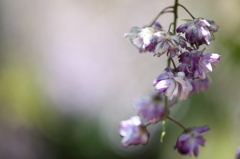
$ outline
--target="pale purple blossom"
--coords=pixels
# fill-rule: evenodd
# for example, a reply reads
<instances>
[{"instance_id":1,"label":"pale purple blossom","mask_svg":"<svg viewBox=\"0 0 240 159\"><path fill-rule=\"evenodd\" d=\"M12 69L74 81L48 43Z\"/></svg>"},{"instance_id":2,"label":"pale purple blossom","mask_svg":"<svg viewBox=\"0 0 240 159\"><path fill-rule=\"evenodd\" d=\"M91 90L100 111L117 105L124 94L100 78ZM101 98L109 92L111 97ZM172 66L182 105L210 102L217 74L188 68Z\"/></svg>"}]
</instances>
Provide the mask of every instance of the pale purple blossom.
<instances>
[{"instance_id":1,"label":"pale purple blossom","mask_svg":"<svg viewBox=\"0 0 240 159\"><path fill-rule=\"evenodd\" d=\"M155 33L162 30L162 28L160 24L156 22L156 23L153 24L152 27L147 27L141 28L136 26L132 27L129 33L124 34L124 36L130 40L133 44L134 45L139 49L139 52L153 51L157 42L157 37L153 34Z\"/></svg>"},{"instance_id":2,"label":"pale purple blossom","mask_svg":"<svg viewBox=\"0 0 240 159\"><path fill-rule=\"evenodd\" d=\"M209 76L206 76L206 78L202 80L203 79L196 79L192 80L192 83L191 81L193 88L192 93L199 93L199 92L207 90L211 84L211 80Z\"/></svg>"},{"instance_id":3,"label":"pale purple blossom","mask_svg":"<svg viewBox=\"0 0 240 159\"><path fill-rule=\"evenodd\" d=\"M191 83L188 78L187 79L184 72L179 72L173 73L169 71L168 71L165 73L161 74L158 78L154 80L153 84L155 87L155 88L159 93L164 92L166 96L167 96L169 100L177 100L177 99L181 100L185 100L193 89Z\"/></svg>"},{"instance_id":4,"label":"pale purple blossom","mask_svg":"<svg viewBox=\"0 0 240 159\"><path fill-rule=\"evenodd\" d=\"M143 119L149 123L155 123L159 121L163 120L165 113L164 101L164 97L163 93L159 94L160 93L155 93L149 98L144 98L138 99L135 103L135 108L137 109L138 113L139 116ZM168 106L170 106L175 102L169 100L168 102Z\"/></svg>"},{"instance_id":5,"label":"pale purple blossom","mask_svg":"<svg viewBox=\"0 0 240 159\"><path fill-rule=\"evenodd\" d=\"M156 46L154 50L154 55L159 56L166 53L168 57L173 57L177 55L180 55L181 50L187 46L185 38L184 38L178 34L179 35L175 35L172 33L170 32L160 31L153 34L157 37L157 42Z\"/></svg>"},{"instance_id":6,"label":"pale purple blossom","mask_svg":"<svg viewBox=\"0 0 240 159\"><path fill-rule=\"evenodd\" d=\"M198 49L200 45L204 44L209 45L210 43L210 41L214 40L214 36L213 33L217 31L219 27L220 26L216 25L214 21L201 18L197 18L193 20L191 20L191 21L181 25L177 28L177 32L180 33L185 33L185 37L189 43L193 46L195 45Z\"/></svg>"},{"instance_id":7,"label":"pale purple blossom","mask_svg":"<svg viewBox=\"0 0 240 159\"><path fill-rule=\"evenodd\" d=\"M123 137L122 142L123 146L128 147L126 146L141 144L147 144L148 138L149 138L149 134L145 127L144 126L142 121L139 116L134 116L129 119L130 120L121 121L119 128L119 132L122 137Z\"/></svg>"},{"instance_id":8,"label":"pale purple blossom","mask_svg":"<svg viewBox=\"0 0 240 159\"><path fill-rule=\"evenodd\" d=\"M220 56L222 55L213 53L203 55L204 48L202 51L192 50L194 51L186 52L182 53L179 57L179 62L182 63L178 66L178 70L184 72L188 78L196 78L205 79L207 74L213 71L213 68L218 64L216 63L220 62Z\"/></svg>"},{"instance_id":9,"label":"pale purple blossom","mask_svg":"<svg viewBox=\"0 0 240 159\"><path fill-rule=\"evenodd\" d=\"M203 126L203 127L190 128L185 130L178 138L177 142L174 148L175 149L177 149L180 154L187 156L191 156L192 152L196 158L197 157L199 152L199 147L197 146L204 146L205 140L201 135L206 132L210 130L211 129L207 126Z\"/></svg>"}]
</instances>

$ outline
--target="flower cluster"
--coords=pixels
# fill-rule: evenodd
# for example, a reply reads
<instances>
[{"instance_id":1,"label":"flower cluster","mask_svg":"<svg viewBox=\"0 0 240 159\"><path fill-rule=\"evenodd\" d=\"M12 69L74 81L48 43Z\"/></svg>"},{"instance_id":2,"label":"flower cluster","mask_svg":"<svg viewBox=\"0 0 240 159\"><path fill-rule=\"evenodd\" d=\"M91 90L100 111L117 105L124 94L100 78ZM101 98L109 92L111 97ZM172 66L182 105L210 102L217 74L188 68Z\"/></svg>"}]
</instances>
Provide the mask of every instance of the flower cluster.
<instances>
[{"instance_id":1,"label":"flower cluster","mask_svg":"<svg viewBox=\"0 0 240 159\"><path fill-rule=\"evenodd\" d=\"M153 124L151 123L156 123L163 120L165 115L168 113L165 109L163 99L163 95L156 93L149 98L144 98L140 99L135 102L135 107L139 116L135 116L126 121L122 121L120 124L119 129L120 135L123 136L122 144L125 146L140 144L146 144L148 139L149 134L148 133L146 128L143 124L143 120L148 123ZM174 101L169 101L170 105L174 103Z\"/></svg>"},{"instance_id":2,"label":"flower cluster","mask_svg":"<svg viewBox=\"0 0 240 159\"><path fill-rule=\"evenodd\" d=\"M192 46L196 46L197 50L198 49L200 45L204 44L209 45L210 43L210 41L214 40L214 36L213 33L217 31L219 27L220 26L216 25L214 21L201 18L197 18L193 20L192 20L187 23L181 25L177 28L177 32L184 33L185 33L185 37L187 40L191 45Z\"/></svg>"},{"instance_id":3,"label":"flower cluster","mask_svg":"<svg viewBox=\"0 0 240 159\"><path fill-rule=\"evenodd\" d=\"M201 135L210 130L208 126L190 128L186 128L180 123L169 116L171 107L178 101L184 100L188 99L189 95L193 93L198 93L207 89L208 89L212 82L209 76L209 74L220 61L220 54L216 53L204 53L205 48L200 50L200 46L205 45L210 45L210 43L214 38L214 33L218 31L219 27L214 21L201 18L194 18L186 8L175 1L175 6L168 7L162 11L160 15L163 13L168 12L167 9L172 8L174 13L176 12L175 8L179 6L183 7L191 16L194 20L187 20L187 22L177 27L176 24L176 14L174 14L174 22L170 24L169 31L173 23L174 28L172 32L168 31L164 31L161 25L155 21L150 25L146 27L132 27L129 33L125 33L125 37L129 39L135 47L136 46L140 53L145 52L152 52L155 57L159 57L165 54L168 59L168 63L164 73L160 74L153 82L153 85L156 91L150 98L146 98L136 101L135 106L138 116L135 116L126 121L122 121L119 128L120 135L123 136L122 143L125 146L140 144L146 144L149 137L146 127L162 120L164 124L167 118L184 129L183 133L178 138L175 147L181 155L189 156L193 153L196 158L199 152L199 146L204 146L205 141ZM174 61L173 57L177 57L179 64L177 67Z\"/></svg>"},{"instance_id":4,"label":"flower cluster","mask_svg":"<svg viewBox=\"0 0 240 159\"><path fill-rule=\"evenodd\" d=\"M153 26L149 27L140 28L140 27L135 26L131 28L130 33L126 33L124 36L130 40L133 44L134 45L139 49L139 52L153 51L157 42L157 36L155 34L162 31L162 28L160 24L158 23L154 23Z\"/></svg>"},{"instance_id":5,"label":"flower cluster","mask_svg":"<svg viewBox=\"0 0 240 159\"><path fill-rule=\"evenodd\" d=\"M154 85L156 90L158 90L159 93L164 92L165 92L165 95L171 100L175 100L179 99L181 100L185 100L191 92L193 88L192 87L190 80L186 77L184 72L174 72L168 71L171 69L166 69L166 73L161 74L158 78L154 80L153 85Z\"/></svg>"},{"instance_id":6,"label":"flower cluster","mask_svg":"<svg viewBox=\"0 0 240 159\"><path fill-rule=\"evenodd\" d=\"M139 49L139 52L145 52L147 51L152 52L157 56L161 56L161 55L166 53L169 57L173 57L177 55L181 52L181 49L186 47L186 39L183 37L179 35L174 35L173 33L164 31L163 30L160 24L156 22L152 27L147 27L141 28L136 26L131 28L130 33L126 33L125 36L127 38Z\"/></svg>"}]
</instances>

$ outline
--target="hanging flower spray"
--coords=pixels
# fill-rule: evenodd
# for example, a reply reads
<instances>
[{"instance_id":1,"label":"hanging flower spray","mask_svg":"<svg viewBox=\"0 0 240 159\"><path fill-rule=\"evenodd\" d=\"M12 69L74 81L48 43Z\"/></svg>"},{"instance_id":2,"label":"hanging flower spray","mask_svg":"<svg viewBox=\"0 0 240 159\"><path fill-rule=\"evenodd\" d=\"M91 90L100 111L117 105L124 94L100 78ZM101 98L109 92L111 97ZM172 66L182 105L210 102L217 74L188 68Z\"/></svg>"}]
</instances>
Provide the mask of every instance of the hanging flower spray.
<instances>
[{"instance_id":1,"label":"hanging flower spray","mask_svg":"<svg viewBox=\"0 0 240 159\"><path fill-rule=\"evenodd\" d=\"M167 7L161 11L149 26L143 27L132 27L129 33L125 33L125 37L130 40L133 45L138 49L140 53L147 52L151 52L156 57L167 56L167 65L165 69L165 73L161 74L152 82L156 92L147 98L141 99L135 102L135 107L138 113L138 116L132 116L129 120L121 121L119 128L120 135L122 136L122 144L126 146L142 144L147 144L150 135L146 127L157 122L162 122L163 126L161 139L165 135L167 119L175 123L183 129L183 133L178 138L174 149L178 150L179 153L186 156L191 156L192 152L196 158L199 152L199 146L204 146L205 140L201 135L211 129L207 126L195 127L187 128L173 118L169 116L171 107L177 102L188 98L190 94L206 90L210 86L211 82L210 78L208 75L220 61L220 54L212 53L204 53L205 49L200 50L199 47L203 45L210 45L210 43L214 38L214 33L218 31L219 26L213 21L202 18L196 18L182 5L176 0L175 1L175 5ZM156 22L160 15L166 14L164 13L173 13L174 17L173 21L169 26L168 31L165 31L162 27L160 23ZM177 27L178 11L178 7L182 8L190 15L192 19ZM179 66L175 65L174 58L177 58L179 62Z\"/></svg>"}]
</instances>

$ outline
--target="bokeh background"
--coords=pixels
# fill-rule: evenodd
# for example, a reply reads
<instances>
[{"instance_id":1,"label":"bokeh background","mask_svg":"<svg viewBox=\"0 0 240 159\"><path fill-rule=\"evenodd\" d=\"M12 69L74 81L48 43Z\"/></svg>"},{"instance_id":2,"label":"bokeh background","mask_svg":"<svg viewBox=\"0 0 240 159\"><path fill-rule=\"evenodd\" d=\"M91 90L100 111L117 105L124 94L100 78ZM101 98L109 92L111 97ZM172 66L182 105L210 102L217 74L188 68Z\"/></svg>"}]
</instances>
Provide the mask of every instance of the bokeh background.
<instances>
[{"instance_id":1,"label":"bokeh background","mask_svg":"<svg viewBox=\"0 0 240 159\"><path fill-rule=\"evenodd\" d=\"M186 158L173 150L177 137L183 132L178 126L167 122L167 133L162 144L160 143L161 123L149 126L151 136L147 146L131 146L125 149L121 144L121 138L118 132L119 122L136 114L133 105L134 99L147 96L153 91L152 82L162 72L166 65L166 57L153 57L151 53L140 54L123 35L133 26L141 26L148 25L162 9L174 3L174 1L158 0L42 0L0 0L0 159L124 159L143 158L159 159ZM193 95L187 100L177 104L171 111L171 116L188 127L208 125L212 130L203 135L206 140L205 148L200 148L199 159L230 159L235 157L235 152L240 143L240 87L239 83L240 73L240 38L239 34L240 22L240 0L200 0L180 0L180 3L187 7L195 17L202 17L214 20L220 27L219 31L215 34L216 40L212 42L210 47L206 47L206 53L222 53L221 61L211 75L213 83L208 90L199 94ZM170 13L159 17L159 21L166 30L173 17ZM183 10L179 9L179 24L183 23L182 19L191 19Z\"/></svg>"}]
</instances>

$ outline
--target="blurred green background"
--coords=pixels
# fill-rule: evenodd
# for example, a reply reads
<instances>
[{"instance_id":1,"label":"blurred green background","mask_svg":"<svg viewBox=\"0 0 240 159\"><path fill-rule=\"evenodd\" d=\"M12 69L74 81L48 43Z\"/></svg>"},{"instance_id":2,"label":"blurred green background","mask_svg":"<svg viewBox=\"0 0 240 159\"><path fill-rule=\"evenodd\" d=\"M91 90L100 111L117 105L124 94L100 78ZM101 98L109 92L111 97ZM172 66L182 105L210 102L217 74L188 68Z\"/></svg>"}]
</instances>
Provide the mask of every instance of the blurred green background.
<instances>
[{"instance_id":1,"label":"blurred green background","mask_svg":"<svg viewBox=\"0 0 240 159\"><path fill-rule=\"evenodd\" d=\"M147 146L132 146L125 149L121 144L121 139L118 132L119 122L137 114L132 105L134 99L148 95L153 91L152 82L162 72L166 65L166 57L155 58L150 54L140 54L122 35L130 30L131 26L143 26L149 24L162 9L174 3L173 1L155 0L66 0L34 0L0 0L0 159L119 159L148 158L155 159L162 159L185 158L173 150L177 137L183 132L178 126L168 122L167 127L167 133L163 143L160 143L161 123L149 126L151 136ZM236 149L240 144L239 134L240 130L240 88L239 84L240 72L240 38L239 34L240 22L240 0L204 0L200 1L192 0L180 0L180 3L187 7L194 16L213 20L221 27L215 35L216 40L212 42L210 47L206 47L206 53L222 53L221 61L211 75L213 83L207 91L194 95L174 107L171 112L171 116L181 122L187 127L208 125L212 130L203 135L206 140L205 148L200 148L199 159L229 159L234 158ZM159 21L166 30L173 17L170 13L159 17ZM180 19L191 19L183 10L179 8L179 17L178 24L184 23Z\"/></svg>"}]
</instances>

